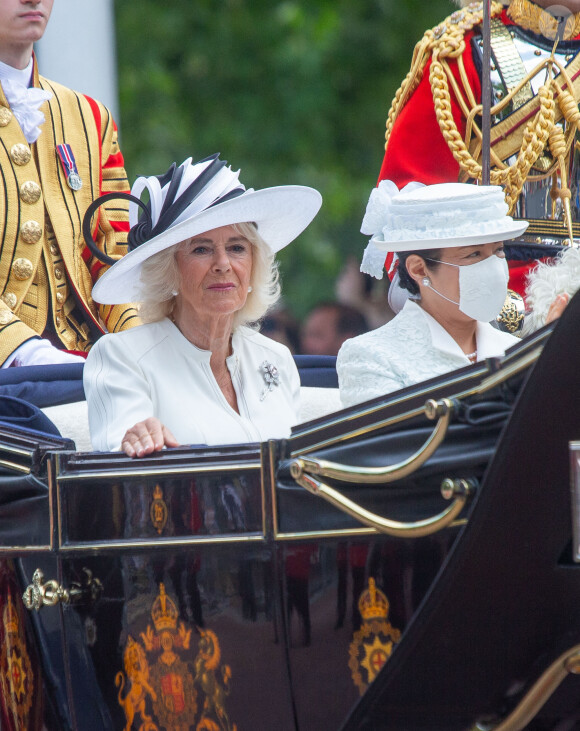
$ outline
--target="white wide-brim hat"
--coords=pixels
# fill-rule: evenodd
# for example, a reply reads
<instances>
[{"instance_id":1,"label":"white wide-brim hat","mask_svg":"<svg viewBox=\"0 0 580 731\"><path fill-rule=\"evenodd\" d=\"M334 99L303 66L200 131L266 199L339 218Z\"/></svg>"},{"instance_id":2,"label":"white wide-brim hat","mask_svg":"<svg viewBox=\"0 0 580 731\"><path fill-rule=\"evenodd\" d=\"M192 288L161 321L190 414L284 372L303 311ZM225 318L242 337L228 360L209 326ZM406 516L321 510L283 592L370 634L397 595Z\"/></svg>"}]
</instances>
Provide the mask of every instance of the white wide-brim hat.
<instances>
[{"instance_id":1,"label":"white wide-brim hat","mask_svg":"<svg viewBox=\"0 0 580 731\"><path fill-rule=\"evenodd\" d=\"M141 296L140 272L143 262L155 254L192 237L219 227L248 222L255 224L259 233L274 254L296 238L312 221L321 207L322 197L318 191L310 187L295 185L278 186L259 190L247 189L238 181L239 171L234 173L217 155L195 164L189 158L178 168L173 167L163 176L138 179L132 189L132 196L139 198L144 189L148 189L150 198L149 211L151 227L139 236L142 240L104 273L93 288L92 295L95 301L105 304L119 304L138 301ZM178 205L199 180L203 182L201 189L196 191L192 200L181 203L179 216L167 226L163 226L163 218L172 205ZM143 222L137 220L137 204L134 198L130 205L130 224L129 245L131 249L131 235ZM171 190L171 177L175 180L176 170L180 177Z\"/></svg>"},{"instance_id":2,"label":"white wide-brim hat","mask_svg":"<svg viewBox=\"0 0 580 731\"><path fill-rule=\"evenodd\" d=\"M464 183L447 183L425 186L419 183L410 183L401 192L392 181L381 181L378 187L372 191L361 227L361 232L372 236L363 257L361 270L374 276L382 276L382 265L385 254L464 246L479 245L510 240L521 236L529 225L527 221L515 220L507 215L508 209L502 188L498 186L480 186Z\"/></svg>"}]
</instances>

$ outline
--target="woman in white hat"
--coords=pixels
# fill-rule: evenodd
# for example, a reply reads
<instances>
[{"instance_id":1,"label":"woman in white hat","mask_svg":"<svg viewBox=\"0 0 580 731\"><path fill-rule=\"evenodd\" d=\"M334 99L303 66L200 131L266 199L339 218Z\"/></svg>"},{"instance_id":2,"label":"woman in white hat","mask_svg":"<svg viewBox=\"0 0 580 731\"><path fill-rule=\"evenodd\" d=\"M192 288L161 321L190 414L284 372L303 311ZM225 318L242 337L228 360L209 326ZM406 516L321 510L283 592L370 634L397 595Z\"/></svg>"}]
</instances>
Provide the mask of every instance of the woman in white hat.
<instances>
[{"instance_id":1,"label":"woman in white hat","mask_svg":"<svg viewBox=\"0 0 580 731\"><path fill-rule=\"evenodd\" d=\"M130 207L129 252L103 275L92 292L95 300L105 304L139 301L143 325L122 333L102 336L89 353L84 372L92 444L96 450L123 450L128 456L141 456L178 444L219 444L255 442L288 436L297 418L300 378L289 350L247 326L259 320L280 295L275 254L304 230L320 209L321 197L316 190L301 186L284 186L254 191L245 189L234 172L215 155L195 164L188 160L159 177L139 178L133 186ZM90 247L90 219L99 202L88 211L84 231ZM145 189L150 195L146 206L139 198ZM137 205L145 210L139 219Z\"/></svg>"},{"instance_id":2,"label":"woman in white hat","mask_svg":"<svg viewBox=\"0 0 580 731\"><path fill-rule=\"evenodd\" d=\"M399 289L389 301L404 303L395 318L382 327L345 342L339 353L337 363L341 400L347 406L380 396L484 359L503 355L506 349L517 342L517 337L497 330L489 323L499 314L507 295L508 270L503 250L503 241L522 235L528 223L510 218L501 187L452 183L427 186L412 182L400 192L392 182L383 180L371 194L361 231L373 235L363 257L362 271L381 278L386 252L396 252L398 259L398 275L390 286Z\"/></svg>"}]
</instances>

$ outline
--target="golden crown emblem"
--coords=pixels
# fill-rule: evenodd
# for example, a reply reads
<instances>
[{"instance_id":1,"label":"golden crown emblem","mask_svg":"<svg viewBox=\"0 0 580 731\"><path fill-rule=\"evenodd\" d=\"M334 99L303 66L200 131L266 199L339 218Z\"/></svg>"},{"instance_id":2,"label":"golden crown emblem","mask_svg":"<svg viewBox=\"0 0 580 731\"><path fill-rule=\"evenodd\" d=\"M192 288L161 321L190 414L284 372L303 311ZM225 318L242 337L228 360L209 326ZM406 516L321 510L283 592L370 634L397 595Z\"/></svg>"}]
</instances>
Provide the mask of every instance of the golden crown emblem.
<instances>
[{"instance_id":1,"label":"golden crown emblem","mask_svg":"<svg viewBox=\"0 0 580 731\"><path fill-rule=\"evenodd\" d=\"M7 634L18 634L19 630L19 620L16 608L13 602L11 594L8 595L8 600L3 612L3 621L6 633Z\"/></svg>"},{"instance_id":2,"label":"golden crown emblem","mask_svg":"<svg viewBox=\"0 0 580 731\"><path fill-rule=\"evenodd\" d=\"M389 611L389 602L386 596L381 590L377 589L374 578L369 577L369 588L362 593L359 599L358 606L362 618L366 621L374 619L386 619Z\"/></svg>"},{"instance_id":3,"label":"golden crown emblem","mask_svg":"<svg viewBox=\"0 0 580 731\"><path fill-rule=\"evenodd\" d=\"M177 607L170 597L166 594L164 584L160 582L160 593L153 603L151 611L151 615L156 631L159 632L176 628L179 615Z\"/></svg>"}]
</instances>

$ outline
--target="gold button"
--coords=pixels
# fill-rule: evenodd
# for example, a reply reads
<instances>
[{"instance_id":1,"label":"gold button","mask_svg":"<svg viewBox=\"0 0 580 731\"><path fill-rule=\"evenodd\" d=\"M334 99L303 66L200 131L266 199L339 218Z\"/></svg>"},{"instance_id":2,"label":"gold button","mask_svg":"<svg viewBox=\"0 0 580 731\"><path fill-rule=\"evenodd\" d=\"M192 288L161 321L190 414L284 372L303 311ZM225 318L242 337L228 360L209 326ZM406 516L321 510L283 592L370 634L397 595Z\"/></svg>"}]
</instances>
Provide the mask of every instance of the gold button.
<instances>
[{"instance_id":1,"label":"gold button","mask_svg":"<svg viewBox=\"0 0 580 731\"><path fill-rule=\"evenodd\" d=\"M10 154L12 161L17 165L23 166L27 164L31 159L31 152L29 147L23 144L19 143L12 146Z\"/></svg>"},{"instance_id":2,"label":"gold button","mask_svg":"<svg viewBox=\"0 0 580 731\"><path fill-rule=\"evenodd\" d=\"M12 320L14 316L12 312L9 310L2 309L1 311L0 309L0 325L6 325Z\"/></svg>"},{"instance_id":3,"label":"gold button","mask_svg":"<svg viewBox=\"0 0 580 731\"><path fill-rule=\"evenodd\" d=\"M62 304L63 303L65 298L64 297L63 293L59 292L57 292L56 296L56 300L58 304Z\"/></svg>"},{"instance_id":4,"label":"gold button","mask_svg":"<svg viewBox=\"0 0 580 731\"><path fill-rule=\"evenodd\" d=\"M22 225L20 229L20 234L23 241L28 244L33 244L37 243L40 239L42 235L42 228L38 222L32 220L28 220Z\"/></svg>"},{"instance_id":5,"label":"gold button","mask_svg":"<svg viewBox=\"0 0 580 731\"><path fill-rule=\"evenodd\" d=\"M25 258L18 258L13 262L12 266L12 270L16 279L22 281L29 279L32 275L34 270L33 265L31 261Z\"/></svg>"},{"instance_id":6,"label":"gold button","mask_svg":"<svg viewBox=\"0 0 580 731\"><path fill-rule=\"evenodd\" d=\"M11 120L13 116L11 110L6 107L0 107L0 127L4 127L8 125Z\"/></svg>"},{"instance_id":7,"label":"gold button","mask_svg":"<svg viewBox=\"0 0 580 731\"><path fill-rule=\"evenodd\" d=\"M62 279L63 273L62 269L60 267L56 267L54 271L55 276L58 280Z\"/></svg>"},{"instance_id":8,"label":"gold button","mask_svg":"<svg viewBox=\"0 0 580 731\"><path fill-rule=\"evenodd\" d=\"M56 315L55 320L56 325L59 326L60 326L61 322L61 317L58 315Z\"/></svg>"},{"instance_id":9,"label":"gold button","mask_svg":"<svg viewBox=\"0 0 580 731\"><path fill-rule=\"evenodd\" d=\"M20 190L20 197L23 202L30 204L37 203L41 196L41 188L36 182L32 181L26 181L21 185Z\"/></svg>"},{"instance_id":10,"label":"gold button","mask_svg":"<svg viewBox=\"0 0 580 731\"><path fill-rule=\"evenodd\" d=\"M1 298L8 307L13 310L16 306L17 302L17 296L13 293L8 292L3 294Z\"/></svg>"},{"instance_id":11,"label":"gold button","mask_svg":"<svg viewBox=\"0 0 580 731\"><path fill-rule=\"evenodd\" d=\"M53 244L50 245L50 250L51 254L55 256L59 254L59 250L57 245L53 243Z\"/></svg>"}]
</instances>

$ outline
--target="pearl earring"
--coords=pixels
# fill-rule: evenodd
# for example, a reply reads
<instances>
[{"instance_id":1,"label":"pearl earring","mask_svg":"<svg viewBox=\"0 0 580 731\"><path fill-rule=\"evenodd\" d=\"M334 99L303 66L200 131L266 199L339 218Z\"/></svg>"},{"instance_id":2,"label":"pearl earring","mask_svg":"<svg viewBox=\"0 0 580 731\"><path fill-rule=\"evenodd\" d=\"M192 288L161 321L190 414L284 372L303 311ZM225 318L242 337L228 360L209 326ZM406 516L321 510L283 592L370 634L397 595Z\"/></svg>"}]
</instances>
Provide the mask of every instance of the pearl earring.
<instances>
[{"instance_id":1,"label":"pearl earring","mask_svg":"<svg viewBox=\"0 0 580 731\"><path fill-rule=\"evenodd\" d=\"M430 281L429 277L424 277L423 276L422 281L423 286L428 287L431 285L431 281Z\"/></svg>"},{"instance_id":2,"label":"pearl earring","mask_svg":"<svg viewBox=\"0 0 580 731\"><path fill-rule=\"evenodd\" d=\"M251 293L253 291L253 287L251 286L249 286L248 289L248 293Z\"/></svg>"}]
</instances>

